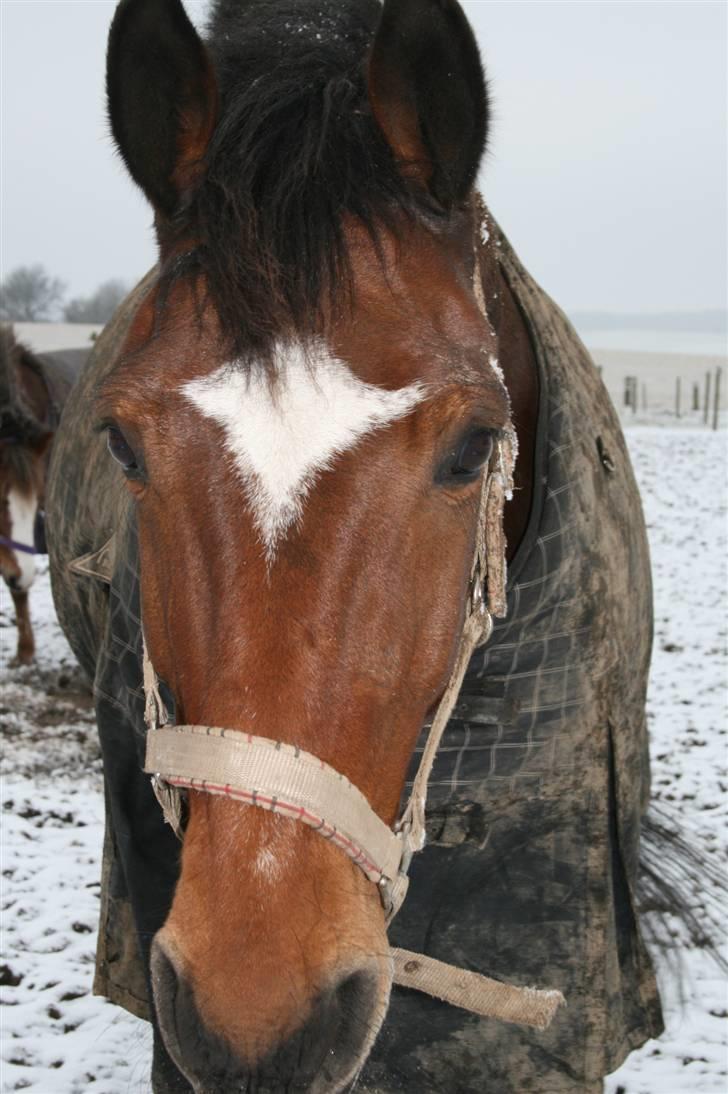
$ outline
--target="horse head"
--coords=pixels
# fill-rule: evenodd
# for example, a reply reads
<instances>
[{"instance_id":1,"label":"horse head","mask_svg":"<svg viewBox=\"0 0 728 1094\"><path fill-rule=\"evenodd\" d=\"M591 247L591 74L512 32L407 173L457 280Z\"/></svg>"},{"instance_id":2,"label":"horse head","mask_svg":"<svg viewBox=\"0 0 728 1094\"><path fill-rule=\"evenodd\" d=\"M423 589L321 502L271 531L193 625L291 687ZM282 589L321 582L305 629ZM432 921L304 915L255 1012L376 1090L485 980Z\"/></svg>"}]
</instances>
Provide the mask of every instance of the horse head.
<instances>
[{"instance_id":1,"label":"horse head","mask_svg":"<svg viewBox=\"0 0 728 1094\"><path fill-rule=\"evenodd\" d=\"M46 425L48 397L40 362L26 347L16 341L13 329L3 325L0 329L0 573L14 594L23 594L31 587L35 576L35 556L34 529L38 507L43 494L47 450L53 434Z\"/></svg>"},{"instance_id":2,"label":"horse head","mask_svg":"<svg viewBox=\"0 0 728 1094\"><path fill-rule=\"evenodd\" d=\"M128 170L153 205L159 249L158 275L131 322L121 353L99 396L96 417L133 499L138 527L143 630L152 663L173 694L177 722L240 729L306 749L352 780L384 823L394 823L416 740L449 681L462 626L475 546L483 475L509 419L508 399L494 364L499 346L478 296L474 183L486 138L487 97L475 39L456 0L365 0L360 4L216 4L209 38L204 44L177 0L121 0L111 28L108 57L108 95L112 132ZM379 892L341 851L302 824L225 798L191 790L174 905L152 948L154 1006L165 1044L196 1090L344 1089L360 1070L386 1012L393 973Z\"/></svg>"}]
</instances>

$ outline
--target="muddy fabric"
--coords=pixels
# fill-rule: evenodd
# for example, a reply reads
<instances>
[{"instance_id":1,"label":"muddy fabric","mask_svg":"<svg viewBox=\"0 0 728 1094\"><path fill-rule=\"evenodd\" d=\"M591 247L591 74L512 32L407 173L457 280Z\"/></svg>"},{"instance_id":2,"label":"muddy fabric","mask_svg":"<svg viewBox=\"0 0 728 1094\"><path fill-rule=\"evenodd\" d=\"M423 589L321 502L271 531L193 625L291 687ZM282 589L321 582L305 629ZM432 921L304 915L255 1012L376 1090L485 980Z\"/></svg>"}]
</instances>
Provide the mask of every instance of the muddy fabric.
<instances>
[{"instance_id":1,"label":"muddy fabric","mask_svg":"<svg viewBox=\"0 0 728 1094\"><path fill-rule=\"evenodd\" d=\"M93 435L93 410L98 391L112 367L132 315L155 276L154 270L130 297L125 308L100 336L89 365L69 398L53 449L48 490L48 521L52 585L58 616L76 656L93 683L98 727L104 763L107 819L102 874L101 908L94 990L141 1017L150 1018L148 972L150 940L166 918L178 872L179 843L164 823L148 778L143 775L144 741L141 640L136 529L123 479L108 456L104 437Z\"/></svg>"},{"instance_id":2,"label":"muddy fabric","mask_svg":"<svg viewBox=\"0 0 728 1094\"><path fill-rule=\"evenodd\" d=\"M42 374L47 387L50 401L48 427L55 430L58 426L63 408L69 394L90 354L90 350L85 348L40 353L36 355L42 366Z\"/></svg>"},{"instance_id":3,"label":"muddy fabric","mask_svg":"<svg viewBox=\"0 0 728 1094\"><path fill-rule=\"evenodd\" d=\"M85 348L58 351L53 351L37 355L49 398L49 402L46 427L55 433L58 428L65 403L89 356L90 350ZM40 554L48 554L45 512L45 499L41 496L34 520L34 548ZM50 451L47 457L49 466Z\"/></svg>"},{"instance_id":4,"label":"muddy fabric","mask_svg":"<svg viewBox=\"0 0 728 1094\"><path fill-rule=\"evenodd\" d=\"M411 991L394 988L391 1011L356 1089L387 1094L399 1091L507 1094L593 1092L627 1053L662 1029L658 995L635 918L633 890L637 869L640 817L648 796L649 778L644 706L651 639L650 563L639 499L616 416L589 356L562 314L522 268L504 238L493 232L490 240L531 331L539 363L541 392L535 500L527 533L509 572L508 617L497 625L490 643L475 654L435 765L428 803L429 846L413 863L410 895L391 931L392 944L518 984L560 989L569 1004L543 1033L474 1017ZM128 323L129 307L100 340L98 352L69 404L54 459L51 520L56 523L52 573L59 614L77 654L95 682L109 812L96 990L138 1014L148 1014L145 983L149 940L165 919L176 877L178 849L142 772L143 712L136 539L126 500L98 439L76 464L69 456L76 429L87 429L88 407ZM85 572L72 574L69 563L85 554ZM159 1091L176 1088L169 1077L154 1084ZM136 923L137 941L130 947L128 925ZM114 549L96 556L114 532Z\"/></svg>"}]
</instances>

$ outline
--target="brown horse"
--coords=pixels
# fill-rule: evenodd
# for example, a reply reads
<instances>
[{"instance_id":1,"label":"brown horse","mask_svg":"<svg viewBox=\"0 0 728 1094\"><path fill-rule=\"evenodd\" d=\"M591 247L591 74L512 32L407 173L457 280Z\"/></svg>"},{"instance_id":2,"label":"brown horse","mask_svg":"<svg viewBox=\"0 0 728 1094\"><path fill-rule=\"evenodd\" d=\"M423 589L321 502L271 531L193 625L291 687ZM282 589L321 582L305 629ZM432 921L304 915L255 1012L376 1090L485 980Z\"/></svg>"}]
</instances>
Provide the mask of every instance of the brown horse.
<instances>
[{"instance_id":1,"label":"brown horse","mask_svg":"<svg viewBox=\"0 0 728 1094\"><path fill-rule=\"evenodd\" d=\"M3 326L0 332L0 572L10 591L15 608L18 633L17 652L13 663L26 665L33 659L35 647L28 603L28 592L34 580L36 554L45 552L42 514L50 443L60 418L60 412L75 375L87 356L86 352L37 355L16 341L11 327Z\"/></svg>"},{"instance_id":2,"label":"brown horse","mask_svg":"<svg viewBox=\"0 0 728 1094\"><path fill-rule=\"evenodd\" d=\"M505 529L515 576L534 547L545 561L556 534L535 537L550 496L541 491L547 382L556 392L523 314L531 285L472 190L486 140L488 104L476 43L456 0L299 0L218 0L204 44L176 0L121 0L112 25L107 61L112 131L129 171L154 206L160 261L102 338L71 400L53 465L50 512L54 590L61 623L95 683L109 806L106 887L100 938L99 989L156 1022L154 1090L340 1092L357 1078L387 1013L393 970L378 890L336 846L292 820L194 789L188 793L181 859L143 773L142 632L177 722L240 729L306 749L352 781L387 826L395 822L413 750L451 675L468 595L482 484L498 441L513 421L521 446ZM565 795L535 791L541 745L531 717L525 767L535 840L556 828L555 803L579 802L573 817L599 817L599 831L568 821L598 878L583 887L626 909L623 930L642 971L609 973L610 993L622 974L626 998L640 976L643 1011L654 1005L654 987L639 941L610 817L618 817L607 719L628 737L634 759L618 789L630 820L628 854L638 838L643 785L643 709L650 626L628 627L630 686L612 686L621 640L604 631L615 612L649 612L643 528L624 447L599 382L562 318L550 320L550 346L567 342L581 408L597 406L620 470L613 486L591 435L578 450L584 479L601 509L600 548L592 519L577 552L585 595L559 599L571 613L562 628L589 657L589 679L608 679L611 699L598 700L599 729L583 718L567 761L585 761ZM375 1090L512 1090L505 1081L489 1088L488 1031L473 1025L451 1038L450 1081L420 1066L404 1078L394 1054ZM603 1044L610 997L590 963L582 971L598 1000L586 1016L577 1000L557 1035L562 1058L573 1020ZM555 1065L513 1041L515 1090L538 1090ZM586 949L605 969L621 968L603 915ZM564 1089L586 1091L610 1065L598 1056L576 1063ZM429 1027L416 1017L396 1026L426 1054ZM133 917L144 976L124 971ZM503 810L518 804L516 762L503 780ZM528 621L535 642L546 613L548 582ZM651 1025L623 1007L633 1045ZM554 878L567 872L568 837L555 839L563 861ZM631 574L639 586L627 609L622 591ZM539 829L536 803L553 811Z\"/></svg>"}]
</instances>

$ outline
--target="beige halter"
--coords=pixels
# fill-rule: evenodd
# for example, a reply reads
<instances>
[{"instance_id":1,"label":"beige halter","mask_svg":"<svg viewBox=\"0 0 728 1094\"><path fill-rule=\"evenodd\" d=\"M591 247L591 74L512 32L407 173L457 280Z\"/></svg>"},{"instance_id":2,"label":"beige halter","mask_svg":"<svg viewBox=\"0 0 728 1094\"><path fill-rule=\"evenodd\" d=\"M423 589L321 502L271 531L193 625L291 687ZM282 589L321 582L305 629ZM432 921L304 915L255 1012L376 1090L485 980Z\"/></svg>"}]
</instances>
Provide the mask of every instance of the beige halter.
<instances>
[{"instance_id":1,"label":"beige halter","mask_svg":"<svg viewBox=\"0 0 728 1094\"><path fill-rule=\"evenodd\" d=\"M396 915L407 893L410 857L424 846L427 787L435 757L474 649L487 640L492 630L492 614L505 615L505 545L503 535L503 506L511 475L508 441L498 442L495 464L484 477L466 614L454 667L433 719L409 800L393 830L374 812L362 792L335 769L309 753L291 745L236 730L196 725L168 725L155 671L144 646L145 719L148 726L145 771L152 775L154 788L167 820L181 839L181 790L192 789L225 796L304 822L343 850L380 889L388 923Z\"/></svg>"},{"instance_id":2,"label":"beige halter","mask_svg":"<svg viewBox=\"0 0 728 1094\"><path fill-rule=\"evenodd\" d=\"M508 433L499 442L483 481L469 593L455 664L432 723L408 803L394 828L388 827L372 809L363 793L339 772L311 754L287 744L235 730L197 725L168 725L156 674L144 646L145 719L148 726L145 767L167 820L181 839L181 791L194 790L227 797L307 824L342 850L379 888L388 924L406 899L410 859L425 845L425 812L428 782L442 736L455 704L473 651L490 637L493 617L506 615L506 573L503 507L512 485L513 455L512 434ZM394 982L424 992L485 1017L491 1017L545 1029L564 1000L560 992L515 987L443 963L429 957L392 948ZM476 262L476 295L483 310L484 304Z\"/></svg>"}]
</instances>

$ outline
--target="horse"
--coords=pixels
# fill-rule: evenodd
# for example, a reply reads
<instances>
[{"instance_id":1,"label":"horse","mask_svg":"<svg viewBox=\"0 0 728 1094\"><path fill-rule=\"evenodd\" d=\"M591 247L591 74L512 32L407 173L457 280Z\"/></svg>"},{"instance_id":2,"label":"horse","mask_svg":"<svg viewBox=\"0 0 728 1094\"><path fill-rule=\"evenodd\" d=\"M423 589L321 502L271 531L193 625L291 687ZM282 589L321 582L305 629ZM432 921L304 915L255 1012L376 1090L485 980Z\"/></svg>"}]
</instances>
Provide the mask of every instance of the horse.
<instances>
[{"instance_id":1,"label":"horse","mask_svg":"<svg viewBox=\"0 0 728 1094\"><path fill-rule=\"evenodd\" d=\"M0 571L14 603L18 633L17 649L13 664L24 665L33 661L35 645L28 603L28 592L35 578L35 555L46 552L43 518L44 494L50 444L59 421L61 409L76 374L88 353L79 350L75 361L73 353L37 355L16 340L11 326L1 326L0 334Z\"/></svg>"},{"instance_id":2,"label":"horse","mask_svg":"<svg viewBox=\"0 0 728 1094\"><path fill-rule=\"evenodd\" d=\"M651 591L644 520L621 429L596 369L564 315L529 276L474 187L489 131L490 100L475 37L457 0L215 0L204 39L177 0L120 0L111 24L107 58L108 115L118 152L153 209L159 260L102 334L66 408L51 465L48 513L53 591L60 622L93 687L105 772L107 819L95 990L154 1024L153 1091L429 1091L595 1091L630 1050L661 1031L660 1003L634 900L641 821L650 787L644 697L651 645ZM433 958L476 977L561 989L569 1005L540 1031L477 1014L419 990L418 974ZM407 852L389 872L326 813L355 809L387 848L397 839ZM292 771L289 801L260 787L282 782L282 764ZM503 571L500 542L508 552L505 604L496 595ZM301 781L311 773L314 804L302 805ZM232 773L257 749L255 775Z\"/></svg>"}]
</instances>

